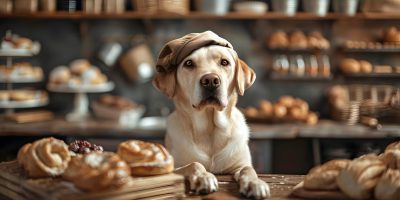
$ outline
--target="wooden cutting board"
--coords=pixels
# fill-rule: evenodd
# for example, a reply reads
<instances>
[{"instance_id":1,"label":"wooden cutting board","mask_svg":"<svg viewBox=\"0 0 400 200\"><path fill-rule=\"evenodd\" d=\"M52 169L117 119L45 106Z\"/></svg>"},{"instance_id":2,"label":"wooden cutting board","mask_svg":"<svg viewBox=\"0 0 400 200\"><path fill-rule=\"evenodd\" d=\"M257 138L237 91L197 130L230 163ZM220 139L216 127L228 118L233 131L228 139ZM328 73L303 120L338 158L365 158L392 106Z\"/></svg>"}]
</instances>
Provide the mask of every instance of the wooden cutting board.
<instances>
[{"instance_id":1,"label":"wooden cutting board","mask_svg":"<svg viewBox=\"0 0 400 200\"><path fill-rule=\"evenodd\" d=\"M0 163L0 193L12 199L28 199L32 200L39 199L63 200L70 199L83 200L102 199L106 200L111 199L115 200L130 199L154 199L179 198L184 196L185 190L184 179L182 176L175 174L170 174L158 176L144 177L134 177L132 182L133 183L125 187L115 190L91 193L82 191L74 187L72 183L65 181L60 178L48 178L32 179L28 178L24 171L16 161Z\"/></svg>"},{"instance_id":2,"label":"wooden cutting board","mask_svg":"<svg viewBox=\"0 0 400 200\"><path fill-rule=\"evenodd\" d=\"M336 200L349 200L350 198L348 197L340 191L338 190L331 191L327 190L308 190L304 189L304 185L303 182L300 182L299 184L294 187L292 192L291 195L297 197L308 199L317 199Z\"/></svg>"}]
</instances>

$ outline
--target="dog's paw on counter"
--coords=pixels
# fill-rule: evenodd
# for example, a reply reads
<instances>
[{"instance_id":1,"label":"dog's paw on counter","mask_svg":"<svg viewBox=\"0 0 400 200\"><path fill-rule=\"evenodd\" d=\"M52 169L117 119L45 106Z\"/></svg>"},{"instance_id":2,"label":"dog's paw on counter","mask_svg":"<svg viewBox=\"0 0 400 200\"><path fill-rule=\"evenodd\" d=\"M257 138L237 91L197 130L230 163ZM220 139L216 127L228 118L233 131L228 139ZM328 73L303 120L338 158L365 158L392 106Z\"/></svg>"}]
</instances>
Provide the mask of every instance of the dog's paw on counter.
<instances>
[{"instance_id":1,"label":"dog's paw on counter","mask_svg":"<svg viewBox=\"0 0 400 200\"><path fill-rule=\"evenodd\" d=\"M264 199L270 197L270 189L267 183L258 178L256 179L242 179L240 182L240 193L244 196L248 198L259 199Z\"/></svg>"},{"instance_id":2,"label":"dog's paw on counter","mask_svg":"<svg viewBox=\"0 0 400 200\"><path fill-rule=\"evenodd\" d=\"M190 186L190 190L196 193L197 194L208 194L214 192L216 192L218 189L218 181L216 177L212 173L206 172L200 172L202 173L194 174L188 177L189 184Z\"/></svg>"}]
</instances>

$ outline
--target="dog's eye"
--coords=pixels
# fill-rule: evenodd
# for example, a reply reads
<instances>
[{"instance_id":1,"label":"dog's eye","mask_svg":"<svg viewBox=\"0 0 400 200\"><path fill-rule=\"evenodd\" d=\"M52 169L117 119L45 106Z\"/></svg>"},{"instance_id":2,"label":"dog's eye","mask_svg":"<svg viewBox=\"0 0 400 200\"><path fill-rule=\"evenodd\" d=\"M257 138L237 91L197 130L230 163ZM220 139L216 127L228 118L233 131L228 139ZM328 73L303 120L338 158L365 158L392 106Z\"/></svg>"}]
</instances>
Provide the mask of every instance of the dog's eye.
<instances>
[{"instance_id":1,"label":"dog's eye","mask_svg":"<svg viewBox=\"0 0 400 200\"><path fill-rule=\"evenodd\" d=\"M188 68L194 67L193 61L191 60L187 60L184 62L184 66L186 67L190 67Z\"/></svg>"},{"instance_id":2,"label":"dog's eye","mask_svg":"<svg viewBox=\"0 0 400 200\"><path fill-rule=\"evenodd\" d=\"M220 65L221 64L223 66L228 66L229 65L229 61L225 59L221 59Z\"/></svg>"}]
</instances>

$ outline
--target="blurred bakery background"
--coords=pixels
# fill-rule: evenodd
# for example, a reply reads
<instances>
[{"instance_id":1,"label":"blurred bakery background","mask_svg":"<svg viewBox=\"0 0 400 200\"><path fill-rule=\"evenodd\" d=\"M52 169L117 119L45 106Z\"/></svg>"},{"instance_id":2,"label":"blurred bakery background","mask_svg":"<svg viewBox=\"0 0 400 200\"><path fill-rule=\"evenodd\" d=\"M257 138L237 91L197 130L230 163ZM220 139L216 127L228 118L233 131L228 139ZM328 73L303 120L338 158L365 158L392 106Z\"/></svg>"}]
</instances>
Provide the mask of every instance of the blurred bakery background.
<instances>
[{"instance_id":1,"label":"blurred bakery background","mask_svg":"<svg viewBox=\"0 0 400 200\"><path fill-rule=\"evenodd\" d=\"M168 41L192 32L212 30L232 43L241 58L247 62L257 73L257 80L244 96L239 98L238 106L246 116L252 131L250 144L256 169L260 173L305 174L313 165L335 158L351 158L370 152L381 152L386 145L400 138L400 1L395 0L140 0L0 0L0 33L2 37L0 52L0 161L14 159L17 151L22 144L46 136L53 136L70 142L76 139L86 139L102 146L107 150L113 150L119 142L131 138L162 142L165 131L165 118L173 109L173 104L152 86L155 59L162 46Z\"/></svg>"}]
</instances>

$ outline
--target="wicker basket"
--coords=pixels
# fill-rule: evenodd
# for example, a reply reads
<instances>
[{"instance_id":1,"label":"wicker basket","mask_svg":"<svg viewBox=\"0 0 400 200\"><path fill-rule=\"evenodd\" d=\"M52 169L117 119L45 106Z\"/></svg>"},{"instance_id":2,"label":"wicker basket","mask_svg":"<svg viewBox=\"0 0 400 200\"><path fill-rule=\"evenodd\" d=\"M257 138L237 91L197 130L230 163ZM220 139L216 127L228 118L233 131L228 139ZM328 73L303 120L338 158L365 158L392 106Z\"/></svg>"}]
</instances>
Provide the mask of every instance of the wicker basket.
<instances>
[{"instance_id":1,"label":"wicker basket","mask_svg":"<svg viewBox=\"0 0 400 200\"><path fill-rule=\"evenodd\" d=\"M152 13L161 12L168 12L172 13L185 14L189 12L190 8L190 1L188 0L132 0L132 4L134 5L135 10L139 11L140 12L148 12Z\"/></svg>"}]
</instances>

